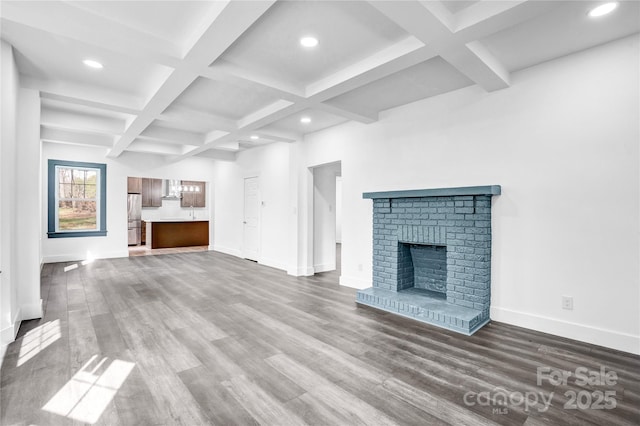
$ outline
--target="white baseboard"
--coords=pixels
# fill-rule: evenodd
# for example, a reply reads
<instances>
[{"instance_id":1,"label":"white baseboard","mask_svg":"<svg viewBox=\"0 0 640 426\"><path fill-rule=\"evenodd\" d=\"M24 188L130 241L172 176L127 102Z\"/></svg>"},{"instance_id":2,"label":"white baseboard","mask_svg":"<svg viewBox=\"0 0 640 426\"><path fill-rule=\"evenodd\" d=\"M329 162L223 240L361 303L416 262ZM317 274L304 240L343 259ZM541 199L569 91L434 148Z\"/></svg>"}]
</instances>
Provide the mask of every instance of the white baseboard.
<instances>
[{"instance_id":1,"label":"white baseboard","mask_svg":"<svg viewBox=\"0 0 640 426\"><path fill-rule=\"evenodd\" d=\"M20 308L22 313L21 316L21 320L26 320L42 318L43 314L43 301L44 300L40 299L39 303L23 305Z\"/></svg>"},{"instance_id":2,"label":"white baseboard","mask_svg":"<svg viewBox=\"0 0 640 426\"><path fill-rule=\"evenodd\" d=\"M213 250L216 251L234 256L238 257L242 257L242 254L240 250L221 246L217 245L213 245Z\"/></svg>"},{"instance_id":3,"label":"white baseboard","mask_svg":"<svg viewBox=\"0 0 640 426\"><path fill-rule=\"evenodd\" d=\"M353 288L359 289L363 289L368 288L372 286L372 282L368 279L364 279L342 275L341 274L339 281L340 285Z\"/></svg>"},{"instance_id":4,"label":"white baseboard","mask_svg":"<svg viewBox=\"0 0 640 426\"><path fill-rule=\"evenodd\" d=\"M19 307L18 310L14 316L12 324L11 324L0 331L0 368L1 368L8 345L14 341L19 329L22 319L22 312Z\"/></svg>"},{"instance_id":5,"label":"white baseboard","mask_svg":"<svg viewBox=\"0 0 640 426\"><path fill-rule=\"evenodd\" d=\"M1 371L4 359L4 358L8 345L0 344L0 371Z\"/></svg>"},{"instance_id":6,"label":"white baseboard","mask_svg":"<svg viewBox=\"0 0 640 426\"><path fill-rule=\"evenodd\" d=\"M313 269L315 273L327 272L328 271L333 271L336 269L336 265L334 261L333 263L314 265Z\"/></svg>"},{"instance_id":7,"label":"white baseboard","mask_svg":"<svg viewBox=\"0 0 640 426\"><path fill-rule=\"evenodd\" d=\"M69 253L65 254L47 256L43 257L43 263L53 263L64 262L81 261L86 260L86 254L76 253ZM94 259L100 259L115 258L128 257L129 253L127 249L123 249L125 250L121 250L110 252L98 253L93 256Z\"/></svg>"},{"instance_id":8,"label":"white baseboard","mask_svg":"<svg viewBox=\"0 0 640 426\"><path fill-rule=\"evenodd\" d=\"M569 322L553 318L492 306L491 309L491 319L497 321L506 323L542 332L585 342L639 355L640 355L640 336L615 331L592 326Z\"/></svg>"},{"instance_id":9,"label":"white baseboard","mask_svg":"<svg viewBox=\"0 0 640 426\"><path fill-rule=\"evenodd\" d=\"M287 270L286 264L283 263L273 259L265 258L260 258L258 261L259 264L277 269L285 271Z\"/></svg>"},{"instance_id":10,"label":"white baseboard","mask_svg":"<svg viewBox=\"0 0 640 426\"><path fill-rule=\"evenodd\" d=\"M0 343L3 346L7 345L15 340L15 338L19 329L20 324L22 320L22 313L20 307L14 317L13 322L6 327L0 331Z\"/></svg>"},{"instance_id":11,"label":"white baseboard","mask_svg":"<svg viewBox=\"0 0 640 426\"><path fill-rule=\"evenodd\" d=\"M314 268L310 267L293 267L287 269L287 274L293 276L311 276L315 274Z\"/></svg>"}]
</instances>

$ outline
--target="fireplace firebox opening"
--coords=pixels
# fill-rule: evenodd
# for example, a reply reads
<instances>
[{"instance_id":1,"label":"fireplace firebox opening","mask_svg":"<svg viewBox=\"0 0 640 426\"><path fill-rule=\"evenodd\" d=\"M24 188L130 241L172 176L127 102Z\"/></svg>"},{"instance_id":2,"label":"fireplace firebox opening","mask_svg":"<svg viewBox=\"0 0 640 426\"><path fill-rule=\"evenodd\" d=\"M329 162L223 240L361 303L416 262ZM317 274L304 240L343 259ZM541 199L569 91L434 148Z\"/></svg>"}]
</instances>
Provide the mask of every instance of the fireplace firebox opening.
<instances>
[{"instance_id":1,"label":"fireplace firebox opening","mask_svg":"<svg viewBox=\"0 0 640 426\"><path fill-rule=\"evenodd\" d=\"M447 257L446 246L407 243L399 242L399 256L398 260L399 268L399 280L398 291L406 290L411 288L417 290L424 291L425 295L429 295L438 298L446 298L447 274Z\"/></svg>"}]
</instances>

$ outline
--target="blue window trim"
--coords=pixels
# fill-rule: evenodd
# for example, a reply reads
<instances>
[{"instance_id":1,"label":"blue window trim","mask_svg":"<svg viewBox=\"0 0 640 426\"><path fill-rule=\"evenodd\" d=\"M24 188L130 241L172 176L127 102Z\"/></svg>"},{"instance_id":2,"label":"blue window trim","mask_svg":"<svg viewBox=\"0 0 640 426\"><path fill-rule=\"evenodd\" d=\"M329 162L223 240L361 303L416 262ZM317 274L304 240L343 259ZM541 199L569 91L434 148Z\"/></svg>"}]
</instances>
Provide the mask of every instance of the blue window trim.
<instances>
[{"instance_id":1,"label":"blue window trim","mask_svg":"<svg viewBox=\"0 0 640 426\"><path fill-rule=\"evenodd\" d=\"M106 164L96 163L79 162L48 159L48 230L47 234L49 238L89 237L100 236L107 236L106 223L106 185L107 177ZM99 229L94 231L76 231L56 232L55 214L56 204L56 166L84 168L92 168L100 170L100 214Z\"/></svg>"}]
</instances>

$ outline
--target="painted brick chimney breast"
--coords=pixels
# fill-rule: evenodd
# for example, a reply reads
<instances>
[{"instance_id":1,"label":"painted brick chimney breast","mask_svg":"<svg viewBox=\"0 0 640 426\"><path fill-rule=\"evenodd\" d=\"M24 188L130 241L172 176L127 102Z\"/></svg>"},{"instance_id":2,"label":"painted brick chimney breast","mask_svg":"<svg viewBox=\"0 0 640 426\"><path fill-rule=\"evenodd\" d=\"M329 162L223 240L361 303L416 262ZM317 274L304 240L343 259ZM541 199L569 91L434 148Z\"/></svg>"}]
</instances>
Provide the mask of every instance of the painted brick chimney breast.
<instances>
[{"instance_id":1,"label":"painted brick chimney breast","mask_svg":"<svg viewBox=\"0 0 640 426\"><path fill-rule=\"evenodd\" d=\"M489 321L491 278L491 196L500 194L501 186L490 186L365 193L362 197L373 199L373 287L358 291L356 302L470 335Z\"/></svg>"}]
</instances>

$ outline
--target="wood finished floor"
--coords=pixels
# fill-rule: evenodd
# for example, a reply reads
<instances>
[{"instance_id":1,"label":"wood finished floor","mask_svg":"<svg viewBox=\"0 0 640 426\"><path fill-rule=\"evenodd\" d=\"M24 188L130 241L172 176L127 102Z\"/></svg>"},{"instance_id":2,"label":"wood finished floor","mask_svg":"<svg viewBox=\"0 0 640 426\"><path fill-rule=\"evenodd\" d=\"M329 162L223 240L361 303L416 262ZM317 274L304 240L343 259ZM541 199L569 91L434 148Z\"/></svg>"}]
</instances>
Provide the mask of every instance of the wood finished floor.
<instances>
[{"instance_id":1,"label":"wood finished floor","mask_svg":"<svg viewBox=\"0 0 640 426\"><path fill-rule=\"evenodd\" d=\"M82 424L82 420L104 425L298 425L441 425L639 424L640 418L640 357L496 323L489 324L470 338L354 304L355 290L337 286L337 273L327 273L308 278L293 278L280 271L215 252L200 252L101 260L72 269L69 264L47 264L42 271L42 294L45 304L45 318L23 323L18 339L7 349L1 376L1 425L46 425ZM573 372L578 366L598 371L602 365L618 374L616 386L578 386L571 378L566 386L535 385L538 366ZM554 394L550 408L544 412L512 403L507 407L464 404L465 392L500 392ZM563 408L566 391L614 391L618 408L611 410L572 410Z\"/></svg>"},{"instance_id":2,"label":"wood finished floor","mask_svg":"<svg viewBox=\"0 0 640 426\"><path fill-rule=\"evenodd\" d=\"M128 248L129 256L143 256L165 254L172 254L185 253L207 251L209 246L195 246L187 247L165 248L152 249L148 246L144 245L138 246L129 246Z\"/></svg>"}]
</instances>

